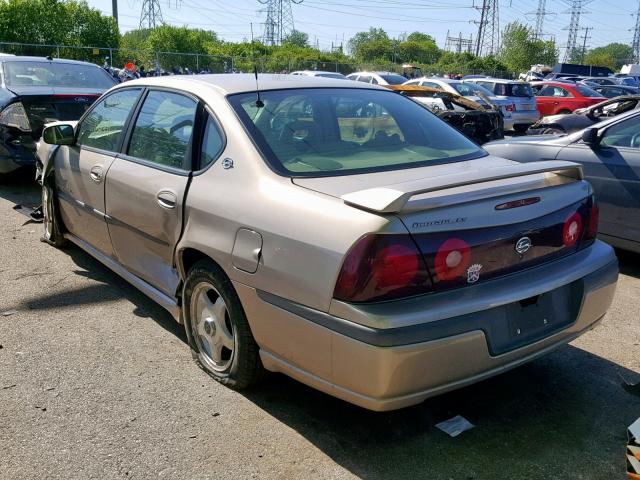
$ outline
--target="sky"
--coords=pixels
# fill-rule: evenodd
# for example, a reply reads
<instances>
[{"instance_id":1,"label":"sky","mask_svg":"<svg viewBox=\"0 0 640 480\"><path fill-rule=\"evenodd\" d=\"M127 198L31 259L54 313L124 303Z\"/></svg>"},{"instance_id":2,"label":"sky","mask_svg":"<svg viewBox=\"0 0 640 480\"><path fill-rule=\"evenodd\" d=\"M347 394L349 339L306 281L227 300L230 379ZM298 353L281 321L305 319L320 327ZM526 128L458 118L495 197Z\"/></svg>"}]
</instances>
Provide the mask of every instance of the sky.
<instances>
[{"instance_id":1,"label":"sky","mask_svg":"<svg viewBox=\"0 0 640 480\"><path fill-rule=\"evenodd\" d=\"M299 4L292 4L295 28L308 34L311 43L325 50L348 40L357 32L367 30L371 27L382 28L393 38L416 30L433 36L440 47L444 47L448 30L452 36L475 37L480 13L477 8L483 0L304 0ZM215 31L220 38L229 41L240 41L251 38L251 23L256 38L262 36L265 16L264 5L257 0L159 0L165 23ZM581 18L580 27L593 27L588 32L587 47L592 48L614 42L631 44L640 0L594 0L585 7L586 13ZM562 57L568 33L564 28L568 26L570 19L568 3L563 0L546 0L546 15L544 25L544 33L555 36ZM516 20L533 26L535 21L534 13L538 6L538 0L499 0L500 30L508 23ZM120 30L124 32L138 27L143 0L118 0ZM88 0L89 4L107 14L111 14L111 0ZM584 40L579 37L580 46Z\"/></svg>"}]
</instances>

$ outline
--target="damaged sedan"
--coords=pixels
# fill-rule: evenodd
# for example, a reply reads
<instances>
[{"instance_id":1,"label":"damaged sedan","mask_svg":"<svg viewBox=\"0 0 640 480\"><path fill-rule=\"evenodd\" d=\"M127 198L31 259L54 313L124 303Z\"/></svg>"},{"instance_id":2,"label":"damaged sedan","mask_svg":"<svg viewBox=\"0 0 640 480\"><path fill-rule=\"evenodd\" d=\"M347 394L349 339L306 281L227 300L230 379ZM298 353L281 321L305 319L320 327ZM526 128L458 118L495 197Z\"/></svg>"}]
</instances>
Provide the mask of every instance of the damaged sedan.
<instances>
[{"instance_id":1,"label":"damaged sedan","mask_svg":"<svg viewBox=\"0 0 640 480\"><path fill-rule=\"evenodd\" d=\"M598 212L592 190L576 163L555 161L522 164L491 155L414 101L384 88L359 82L290 76L237 74L149 78L132 81L109 90L78 122L58 122L45 127L41 149L45 239L56 246L71 241L167 309L185 328L194 359L212 378L234 389L254 386L266 371L281 372L333 396L375 411L390 410L416 404L431 396L477 382L542 356L596 326L612 303L619 268L612 248L596 239Z\"/></svg>"}]
</instances>

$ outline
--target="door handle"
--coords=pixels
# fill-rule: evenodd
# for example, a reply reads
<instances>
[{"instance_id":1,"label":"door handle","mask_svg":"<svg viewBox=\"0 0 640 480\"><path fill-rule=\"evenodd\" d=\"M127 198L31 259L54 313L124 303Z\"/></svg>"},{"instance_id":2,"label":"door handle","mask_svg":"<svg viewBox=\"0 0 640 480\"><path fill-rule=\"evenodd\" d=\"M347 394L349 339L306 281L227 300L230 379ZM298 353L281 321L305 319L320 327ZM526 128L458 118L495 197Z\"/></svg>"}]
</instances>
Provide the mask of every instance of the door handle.
<instances>
[{"instance_id":1,"label":"door handle","mask_svg":"<svg viewBox=\"0 0 640 480\"><path fill-rule=\"evenodd\" d=\"M157 194L157 201L160 206L167 209L171 209L175 208L177 200L177 196L173 192L167 191L162 191Z\"/></svg>"},{"instance_id":2,"label":"door handle","mask_svg":"<svg viewBox=\"0 0 640 480\"><path fill-rule=\"evenodd\" d=\"M100 183L102 181L103 175L103 170L102 166L98 165L96 165L91 168L90 173L90 179L96 183Z\"/></svg>"}]
</instances>

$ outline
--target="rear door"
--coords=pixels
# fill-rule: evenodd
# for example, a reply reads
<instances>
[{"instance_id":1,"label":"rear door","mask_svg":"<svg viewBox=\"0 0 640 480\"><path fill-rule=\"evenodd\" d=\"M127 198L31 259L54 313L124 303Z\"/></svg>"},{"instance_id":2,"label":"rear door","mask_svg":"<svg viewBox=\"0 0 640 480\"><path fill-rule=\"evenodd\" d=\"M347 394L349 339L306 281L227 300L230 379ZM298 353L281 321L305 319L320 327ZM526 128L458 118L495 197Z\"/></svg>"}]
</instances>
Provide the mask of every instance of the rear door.
<instances>
[{"instance_id":1,"label":"rear door","mask_svg":"<svg viewBox=\"0 0 640 480\"><path fill-rule=\"evenodd\" d=\"M77 141L74 146L61 146L55 160L55 175L62 218L67 229L73 234L107 255L112 257L113 253L105 218L104 178L122 144L126 122L133 111L142 91L141 88L118 89L99 100L77 126Z\"/></svg>"},{"instance_id":2,"label":"rear door","mask_svg":"<svg viewBox=\"0 0 640 480\"><path fill-rule=\"evenodd\" d=\"M610 126L604 133L600 145L596 148L591 148L583 143L578 142L563 149L557 159L575 161L583 165L586 178L593 186L597 200L600 206L600 233L638 242L640 238L640 115L636 115Z\"/></svg>"},{"instance_id":3,"label":"rear door","mask_svg":"<svg viewBox=\"0 0 640 480\"><path fill-rule=\"evenodd\" d=\"M170 296L176 292L178 278L173 263L173 252L182 230L184 196L189 182L193 163L193 136L199 105L197 99L186 94L174 91L150 89L144 98L129 131L122 154L115 159L108 172L105 189L105 197L109 232L117 260L130 271Z\"/></svg>"},{"instance_id":4,"label":"rear door","mask_svg":"<svg viewBox=\"0 0 640 480\"><path fill-rule=\"evenodd\" d=\"M569 91L561 87L552 85L546 85L540 89L536 96L537 107L541 115L552 115L564 109L571 109L562 105L572 96Z\"/></svg>"}]
</instances>

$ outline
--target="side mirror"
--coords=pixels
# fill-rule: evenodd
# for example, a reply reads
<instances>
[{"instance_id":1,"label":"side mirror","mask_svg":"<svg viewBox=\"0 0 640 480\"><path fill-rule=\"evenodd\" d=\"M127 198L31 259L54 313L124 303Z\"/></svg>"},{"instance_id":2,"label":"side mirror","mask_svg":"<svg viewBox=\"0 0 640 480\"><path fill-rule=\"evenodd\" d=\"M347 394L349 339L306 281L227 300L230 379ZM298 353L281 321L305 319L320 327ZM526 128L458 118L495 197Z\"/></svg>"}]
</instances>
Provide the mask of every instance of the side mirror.
<instances>
[{"instance_id":1,"label":"side mirror","mask_svg":"<svg viewBox=\"0 0 640 480\"><path fill-rule=\"evenodd\" d=\"M73 145L75 142L75 134L74 127L69 124L56 124L45 127L42 136L44 142L48 144L61 145Z\"/></svg>"},{"instance_id":2,"label":"side mirror","mask_svg":"<svg viewBox=\"0 0 640 480\"><path fill-rule=\"evenodd\" d=\"M593 148L598 146L600 139L597 128L589 128L584 130L582 136L582 141L587 145Z\"/></svg>"}]
</instances>

